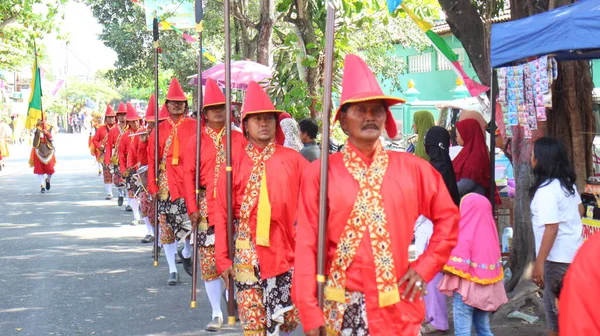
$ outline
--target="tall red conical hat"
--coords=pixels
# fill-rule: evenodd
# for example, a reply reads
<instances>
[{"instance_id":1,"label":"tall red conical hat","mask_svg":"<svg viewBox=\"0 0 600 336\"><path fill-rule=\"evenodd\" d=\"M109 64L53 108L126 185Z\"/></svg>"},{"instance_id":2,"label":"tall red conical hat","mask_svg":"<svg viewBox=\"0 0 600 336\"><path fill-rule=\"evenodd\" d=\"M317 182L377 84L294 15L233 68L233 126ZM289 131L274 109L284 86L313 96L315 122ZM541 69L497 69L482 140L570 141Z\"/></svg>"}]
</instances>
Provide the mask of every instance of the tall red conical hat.
<instances>
[{"instance_id":1,"label":"tall red conical hat","mask_svg":"<svg viewBox=\"0 0 600 336\"><path fill-rule=\"evenodd\" d=\"M283 111L277 110L264 90L258 83L251 81L248 86L242 112L242 130L244 134L243 122L248 115L272 112L277 113L286 113ZM276 128L276 140L278 144L283 145L285 138L284 134L278 121L277 123Z\"/></svg>"},{"instance_id":2,"label":"tall red conical hat","mask_svg":"<svg viewBox=\"0 0 600 336\"><path fill-rule=\"evenodd\" d=\"M127 113L127 109L125 104L122 102L121 102L118 107L118 109L116 113L118 114L123 113Z\"/></svg>"},{"instance_id":3,"label":"tall red conical hat","mask_svg":"<svg viewBox=\"0 0 600 336\"><path fill-rule=\"evenodd\" d=\"M105 113L105 117L114 117L116 116L115 112L113 108L110 104L107 104L106 110Z\"/></svg>"},{"instance_id":4,"label":"tall red conical hat","mask_svg":"<svg viewBox=\"0 0 600 336\"><path fill-rule=\"evenodd\" d=\"M338 120L341 108L344 104L369 101L374 100L385 100L387 116L385 128L389 137L394 138L397 133L397 126L389 107L398 104L405 103L405 100L384 95L378 83L376 78L365 62L358 55L348 54L345 59L342 86L341 104L336 113L335 121Z\"/></svg>"},{"instance_id":5,"label":"tall red conical hat","mask_svg":"<svg viewBox=\"0 0 600 336\"><path fill-rule=\"evenodd\" d=\"M177 101L187 101L187 99L183 90L178 80L174 77L171 82L168 91L167 95L166 100Z\"/></svg>"},{"instance_id":6,"label":"tall red conical hat","mask_svg":"<svg viewBox=\"0 0 600 336\"><path fill-rule=\"evenodd\" d=\"M140 120L141 118L137 112L137 110L129 103L127 103L126 106L127 111L126 120L129 121L133 121Z\"/></svg>"},{"instance_id":7,"label":"tall red conical hat","mask_svg":"<svg viewBox=\"0 0 600 336\"><path fill-rule=\"evenodd\" d=\"M166 104L163 104L159 112L159 121L168 119L169 118L169 114L167 109Z\"/></svg>"},{"instance_id":8,"label":"tall red conical hat","mask_svg":"<svg viewBox=\"0 0 600 336\"><path fill-rule=\"evenodd\" d=\"M208 107L222 105L226 104L225 96L215 80L208 78L205 85L204 101L203 108L204 110Z\"/></svg>"},{"instance_id":9,"label":"tall red conical hat","mask_svg":"<svg viewBox=\"0 0 600 336\"><path fill-rule=\"evenodd\" d=\"M154 122L156 113L155 112L155 105L156 103L155 96L152 94L149 99L148 104L146 111L145 118L144 116L145 121L150 122Z\"/></svg>"}]
</instances>

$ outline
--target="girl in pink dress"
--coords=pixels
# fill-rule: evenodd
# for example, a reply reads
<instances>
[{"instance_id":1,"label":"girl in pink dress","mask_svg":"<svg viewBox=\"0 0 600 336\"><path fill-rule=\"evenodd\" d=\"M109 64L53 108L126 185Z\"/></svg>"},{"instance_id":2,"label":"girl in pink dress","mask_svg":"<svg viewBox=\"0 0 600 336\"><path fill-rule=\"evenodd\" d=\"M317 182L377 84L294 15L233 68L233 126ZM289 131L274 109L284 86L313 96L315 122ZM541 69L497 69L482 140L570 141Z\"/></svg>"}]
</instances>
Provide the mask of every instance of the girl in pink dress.
<instances>
[{"instance_id":1,"label":"girl in pink dress","mask_svg":"<svg viewBox=\"0 0 600 336\"><path fill-rule=\"evenodd\" d=\"M508 301L503 284L503 274L500 247L496 226L493 218L491 205L487 198L478 194L472 193L464 196L460 204L461 220L460 218L458 243L454 248L448 261L444 268L445 273L439 285L440 292L453 298L454 327L456 336L470 335L473 325L478 336L493 336L489 322L489 313Z\"/></svg>"}]
</instances>

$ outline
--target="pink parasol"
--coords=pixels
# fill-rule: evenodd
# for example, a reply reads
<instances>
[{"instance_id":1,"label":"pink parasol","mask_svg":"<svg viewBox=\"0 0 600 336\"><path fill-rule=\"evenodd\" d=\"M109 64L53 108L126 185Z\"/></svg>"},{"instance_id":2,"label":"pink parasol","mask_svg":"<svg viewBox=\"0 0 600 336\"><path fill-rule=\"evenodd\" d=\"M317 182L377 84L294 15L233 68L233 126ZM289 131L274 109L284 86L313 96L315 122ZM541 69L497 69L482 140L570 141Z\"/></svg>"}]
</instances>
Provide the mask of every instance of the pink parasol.
<instances>
[{"instance_id":1,"label":"pink parasol","mask_svg":"<svg viewBox=\"0 0 600 336\"><path fill-rule=\"evenodd\" d=\"M259 82L272 77L272 72L270 68L264 65L250 61L235 61L231 63L231 82L232 88L237 89L245 90L249 82L254 81ZM222 88L225 84L225 69L224 64L219 64L201 73L203 78L202 85L204 85L207 78L213 78ZM189 77L191 79L189 84L194 86L198 85L197 75Z\"/></svg>"}]
</instances>

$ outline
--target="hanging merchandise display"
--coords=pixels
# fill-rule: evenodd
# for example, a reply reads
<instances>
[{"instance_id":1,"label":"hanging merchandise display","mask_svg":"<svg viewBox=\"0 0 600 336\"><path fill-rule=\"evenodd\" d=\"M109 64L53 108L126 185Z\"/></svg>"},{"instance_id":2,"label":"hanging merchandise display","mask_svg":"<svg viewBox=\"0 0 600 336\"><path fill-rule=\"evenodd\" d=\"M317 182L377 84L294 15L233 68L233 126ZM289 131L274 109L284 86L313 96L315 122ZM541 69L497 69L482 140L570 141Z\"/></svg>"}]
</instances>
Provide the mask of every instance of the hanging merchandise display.
<instances>
[{"instance_id":1,"label":"hanging merchandise display","mask_svg":"<svg viewBox=\"0 0 600 336\"><path fill-rule=\"evenodd\" d=\"M538 130L538 121L547 121L544 95L549 93L551 80L555 79L557 74L556 61L545 56L535 59L523 64L501 68L498 69L498 96L497 101L502 113L502 118L497 118L503 122L498 122L502 134L509 138L512 137L514 127L522 127L524 138L532 138L532 131Z\"/></svg>"}]
</instances>

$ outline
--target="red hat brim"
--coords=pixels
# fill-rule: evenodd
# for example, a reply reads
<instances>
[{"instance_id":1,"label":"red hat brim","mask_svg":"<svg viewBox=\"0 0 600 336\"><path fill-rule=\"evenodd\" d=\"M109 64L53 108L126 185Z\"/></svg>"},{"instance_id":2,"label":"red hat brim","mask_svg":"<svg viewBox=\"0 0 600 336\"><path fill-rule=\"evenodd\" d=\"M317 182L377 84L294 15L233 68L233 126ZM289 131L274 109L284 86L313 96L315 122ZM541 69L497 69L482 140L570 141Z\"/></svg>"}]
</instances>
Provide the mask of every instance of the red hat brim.
<instances>
[{"instance_id":1,"label":"red hat brim","mask_svg":"<svg viewBox=\"0 0 600 336\"><path fill-rule=\"evenodd\" d=\"M377 100L383 100L386 104L386 124L385 126L388 137L392 138L396 137L398 131L396 123L394 118L389 107L394 105L406 103L404 99L387 96L377 93L363 92L349 98L342 102L338 108L335 116L334 123L339 120L339 115L340 115L342 106L349 103L356 103Z\"/></svg>"}]
</instances>

